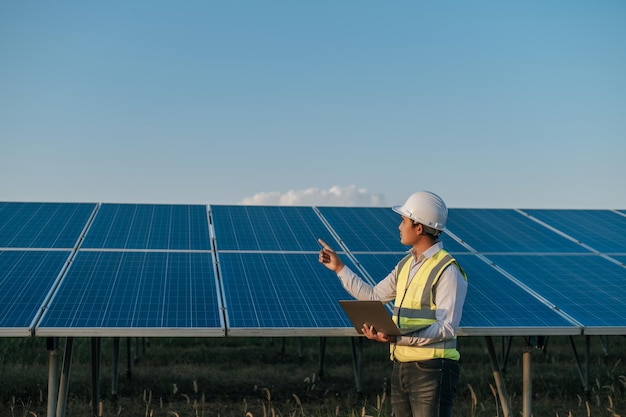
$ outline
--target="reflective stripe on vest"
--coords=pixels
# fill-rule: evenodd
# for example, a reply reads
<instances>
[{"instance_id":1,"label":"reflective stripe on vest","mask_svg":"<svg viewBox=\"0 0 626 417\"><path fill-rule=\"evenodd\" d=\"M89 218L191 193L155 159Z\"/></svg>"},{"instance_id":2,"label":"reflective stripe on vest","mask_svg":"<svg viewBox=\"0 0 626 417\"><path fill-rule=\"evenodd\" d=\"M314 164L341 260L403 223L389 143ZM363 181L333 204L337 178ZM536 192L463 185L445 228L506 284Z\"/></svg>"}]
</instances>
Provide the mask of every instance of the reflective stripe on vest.
<instances>
[{"instance_id":1,"label":"reflective stripe on vest","mask_svg":"<svg viewBox=\"0 0 626 417\"><path fill-rule=\"evenodd\" d=\"M397 283L397 291L394 309L393 318L401 330L406 330L431 324L436 321L436 306L434 300L434 289L439 278L446 267L457 261L443 249L429 259L425 260L409 284L412 255L409 255L400 261L396 269ZM391 345L391 358L404 362L437 358L459 359L459 353L456 349L456 338L450 340L431 344L424 346L407 346Z\"/></svg>"}]
</instances>

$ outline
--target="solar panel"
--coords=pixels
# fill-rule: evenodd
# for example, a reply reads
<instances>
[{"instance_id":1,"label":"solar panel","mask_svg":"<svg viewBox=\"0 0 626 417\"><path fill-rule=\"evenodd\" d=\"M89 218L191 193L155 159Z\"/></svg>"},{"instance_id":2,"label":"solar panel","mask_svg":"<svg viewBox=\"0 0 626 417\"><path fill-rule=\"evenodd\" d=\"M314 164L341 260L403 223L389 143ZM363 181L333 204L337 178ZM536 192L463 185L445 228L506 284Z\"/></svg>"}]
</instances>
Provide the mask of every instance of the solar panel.
<instances>
[{"instance_id":1,"label":"solar panel","mask_svg":"<svg viewBox=\"0 0 626 417\"><path fill-rule=\"evenodd\" d=\"M75 247L79 238L95 208L96 204L80 203L36 203L0 202L0 248L65 248L69 249Z\"/></svg>"},{"instance_id":2,"label":"solar panel","mask_svg":"<svg viewBox=\"0 0 626 417\"><path fill-rule=\"evenodd\" d=\"M268 336L322 336L355 335L355 331L338 304L339 299L353 299L343 288L336 275L319 264L316 254L275 253L225 252L218 255L227 319L228 335L248 336L263 329L262 334ZM350 267L355 267L345 260Z\"/></svg>"},{"instance_id":3,"label":"solar panel","mask_svg":"<svg viewBox=\"0 0 626 417\"><path fill-rule=\"evenodd\" d=\"M394 270L396 265L407 253L400 254L384 253L358 253L354 255L358 265L364 269L374 283L378 283Z\"/></svg>"},{"instance_id":4,"label":"solar panel","mask_svg":"<svg viewBox=\"0 0 626 417\"><path fill-rule=\"evenodd\" d=\"M464 335L540 335L544 334L557 335L573 335L580 334L581 330L579 326L560 314L552 307L530 294L493 267L475 255L456 255L457 260L468 276L469 284L467 297L460 326Z\"/></svg>"},{"instance_id":5,"label":"solar panel","mask_svg":"<svg viewBox=\"0 0 626 417\"><path fill-rule=\"evenodd\" d=\"M119 336L224 336L223 321L220 312L220 305L211 252L167 252L79 251L36 329L38 336L98 336L102 335Z\"/></svg>"},{"instance_id":6,"label":"solar panel","mask_svg":"<svg viewBox=\"0 0 626 417\"><path fill-rule=\"evenodd\" d=\"M457 254L455 258L468 275L469 287L461 323L460 335L536 335L545 333L571 335L580 334L580 328L526 291L477 256L468 254ZM376 276L378 281L391 272L398 261L398 257L390 254L358 254L354 256L362 267L371 275Z\"/></svg>"},{"instance_id":7,"label":"solar panel","mask_svg":"<svg viewBox=\"0 0 626 417\"><path fill-rule=\"evenodd\" d=\"M82 244L82 248L178 250L211 250L211 245L208 224L207 206L199 205L131 204L102 204Z\"/></svg>"},{"instance_id":8,"label":"solar panel","mask_svg":"<svg viewBox=\"0 0 626 417\"><path fill-rule=\"evenodd\" d=\"M255 251L320 251L317 239L320 238L329 243L336 242L312 207L258 206L233 206L214 205L210 207L214 231L218 250Z\"/></svg>"},{"instance_id":9,"label":"solar panel","mask_svg":"<svg viewBox=\"0 0 626 417\"><path fill-rule=\"evenodd\" d=\"M524 256L504 255L488 255L489 259L545 298L561 310L585 326L585 334L626 334L626 304L623 299L626 292L626 269L600 256L592 255L528 255Z\"/></svg>"},{"instance_id":10,"label":"solar panel","mask_svg":"<svg viewBox=\"0 0 626 417\"><path fill-rule=\"evenodd\" d=\"M531 210L524 210L524 212L602 253L626 253L626 217L608 210L542 210L535 209Z\"/></svg>"},{"instance_id":11,"label":"solar panel","mask_svg":"<svg viewBox=\"0 0 626 417\"><path fill-rule=\"evenodd\" d=\"M0 336L28 336L34 320L39 314L46 298L54 285L70 255L70 251L62 251L11 250L7 251L0 251Z\"/></svg>"},{"instance_id":12,"label":"solar panel","mask_svg":"<svg viewBox=\"0 0 626 417\"><path fill-rule=\"evenodd\" d=\"M360 208L352 207L319 207L320 212L335 232L341 237L342 241L351 252L369 251L378 252L406 252L408 248L400 243L398 226L401 217L389 208L382 208L364 207Z\"/></svg>"},{"instance_id":13,"label":"solar panel","mask_svg":"<svg viewBox=\"0 0 626 417\"><path fill-rule=\"evenodd\" d=\"M335 232L341 237L342 241L351 252L406 252L409 248L401 244L398 228L401 216L389 208L363 207L318 207L320 212ZM445 233L440 236L445 248L451 252L468 252L468 250Z\"/></svg>"},{"instance_id":14,"label":"solar panel","mask_svg":"<svg viewBox=\"0 0 626 417\"><path fill-rule=\"evenodd\" d=\"M514 210L510 209L450 209L447 227L450 231L468 244L477 251L483 253L505 252L514 253L589 253L587 249L554 232Z\"/></svg>"}]
</instances>

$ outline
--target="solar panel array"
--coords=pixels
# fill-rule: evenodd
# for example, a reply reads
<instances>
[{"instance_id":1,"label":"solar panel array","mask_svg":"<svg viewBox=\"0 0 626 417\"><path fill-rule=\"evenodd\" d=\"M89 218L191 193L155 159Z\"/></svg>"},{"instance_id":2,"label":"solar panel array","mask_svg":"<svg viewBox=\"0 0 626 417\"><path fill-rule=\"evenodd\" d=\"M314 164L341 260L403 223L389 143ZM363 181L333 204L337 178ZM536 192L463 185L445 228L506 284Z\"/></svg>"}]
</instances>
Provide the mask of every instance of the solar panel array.
<instances>
[{"instance_id":1,"label":"solar panel array","mask_svg":"<svg viewBox=\"0 0 626 417\"><path fill-rule=\"evenodd\" d=\"M86 233L73 261L36 328L36 333L41 336L98 335L122 336L127 335L157 336L167 334L171 336L224 336L224 325L213 255L211 248L206 205L152 205L102 204Z\"/></svg>"},{"instance_id":2,"label":"solar panel array","mask_svg":"<svg viewBox=\"0 0 626 417\"><path fill-rule=\"evenodd\" d=\"M297 207L271 206L60 203L34 203L0 202L0 336L216 336L337 336L357 334L336 301L350 298L335 275L318 263L319 237L331 245L349 267L373 284L385 277L408 250L399 243L399 216L387 207ZM443 243L467 273L470 283L460 330L461 335L626 334L626 306L621 300L626 288L626 210L451 209Z\"/></svg>"},{"instance_id":3,"label":"solar panel array","mask_svg":"<svg viewBox=\"0 0 626 417\"><path fill-rule=\"evenodd\" d=\"M465 244L478 253L495 268L549 306L582 327L585 334L626 334L626 307L621 299L626 290L626 268L624 264L626 245L626 217L623 213L607 210L504 210L482 209L451 209L447 227L450 233L461 236ZM469 294L468 304L473 304Z\"/></svg>"}]
</instances>

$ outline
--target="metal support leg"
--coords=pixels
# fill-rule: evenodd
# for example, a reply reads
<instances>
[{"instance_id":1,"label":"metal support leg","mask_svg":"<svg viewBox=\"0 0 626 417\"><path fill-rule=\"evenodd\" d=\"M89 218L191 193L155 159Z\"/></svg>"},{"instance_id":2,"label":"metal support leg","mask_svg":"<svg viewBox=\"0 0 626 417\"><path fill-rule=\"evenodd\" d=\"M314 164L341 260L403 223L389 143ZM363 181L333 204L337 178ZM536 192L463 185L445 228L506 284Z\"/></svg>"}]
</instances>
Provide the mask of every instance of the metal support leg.
<instances>
[{"instance_id":1,"label":"metal support leg","mask_svg":"<svg viewBox=\"0 0 626 417\"><path fill-rule=\"evenodd\" d=\"M508 364L508 360L512 343L512 336L502 336L501 339L501 361L499 362L501 371L505 373Z\"/></svg>"},{"instance_id":2,"label":"metal support leg","mask_svg":"<svg viewBox=\"0 0 626 417\"><path fill-rule=\"evenodd\" d=\"M511 407L508 395L506 391L505 385L501 370L496 354L494 345L491 336L485 336L486 344L488 351L489 356L493 371L494 378L499 396L500 403L503 410L504 417L511 417Z\"/></svg>"},{"instance_id":3,"label":"metal support leg","mask_svg":"<svg viewBox=\"0 0 626 417\"><path fill-rule=\"evenodd\" d=\"M139 356L140 348L140 338L135 338L135 342L136 346L135 352L134 363L137 364L139 363L140 359L140 354Z\"/></svg>"},{"instance_id":4,"label":"metal support leg","mask_svg":"<svg viewBox=\"0 0 626 417\"><path fill-rule=\"evenodd\" d=\"M589 401L591 395L590 386L590 336L586 334L585 339L585 373L584 375L585 381L584 383L586 388L585 391L586 397Z\"/></svg>"},{"instance_id":5,"label":"metal support leg","mask_svg":"<svg viewBox=\"0 0 626 417\"><path fill-rule=\"evenodd\" d=\"M598 336L599 341L601 345L603 352L605 356L609 356L610 355L609 348L609 340L608 336Z\"/></svg>"},{"instance_id":6,"label":"metal support leg","mask_svg":"<svg viewBox=\"0 0 626 417\"><path fill-rule=\"evenodd\" d=\"M120 337L113 337L113 352L112 375L112 382L111 393L114 400L117 400L118 393L119 375L119 369L120 347Z\"/></svg>"},{"instance_id":7,"label":"metal support leg","mask_svg":"<svg viewBox=\"0 0 626 417\"><path fill-rule=\"evenodd\" d=\"M586 399L588 400L590 396L589 373L589 361L590 351L589 340L589 336L585 336L586 340L585 349L585 365L582 364L579 356L573 336L569 336L570 343L576 363L578 372L586 395Z\"/></svg>"},{"instance_id":8,"label":"metal support leg","mask_svg":"<svg viewBox=\"0 0 626 417\"><path fill-rule=\"evenodd\" d=\"M304 361L303 349L302 342L302 338L298 337L297 339L298 357L299 362L301 365Z\"/></svg>"},{"instance_id":9,"label":"metal support leg","mask_svg":"<svg viewBox=\"0 0 626 417\"><path fill-rule=\"evenodd\" d=\"M60 383L58 395L58 401L56 409L56 417L65 417L66 412L67 400L69 388L71 365L73 353L73 337L67 337L64 354L63 365L60 379Z\"/></svg>"},{"instance_id":10,"label":"metal support leg","mask_svg":"<svg viewBox=\"0 0 626 417\"><path fill-rule=\"evenodd\" d=\"M523 417L531 417L532 413L532 373L531 360L532 346L526 343L523 355Z\"/></svg>"},{"instance_id":11,"label":"metal support leg","mask_svg":"<svg viewBox=\"0 0 626 417\"><path fill-rule=\"evenodd\" d=\"M318 377L322 378L324 375L324 364L326 345L326 337L320 337L319 344L320 354L319 358L319 362Z\"/></svg>"},{"instance_id":12,"label":"metal support leg","mask_svg":"<svg viewBox=\"0 0 626 417\"><path fill-rule=\"evenodd\" d=\"M47 349L49 353L49 368L48 391L47 417L55 417L57 405L59 384L58 376L59 378L59 359L58 338L46 338Z\"/></svg>"},{"instance_id":13,"label":"metal support leg","mask_svg":"<svg viewBox=\"0 0 626 417\"><path fill-rule=\"evenodd\" d=\"M92 416L98 416L98 412L100 399L100 373L101 351L101 339L98 337L92 337L91 340L92 369Z\"/></svg>"},{"instance_id":14,"label":"metal support leg","mask_svg":"<svg viewBox=\"0 0 626 417\"><path fill-rule=\"evenodd\" d=\"M351 337L352 347L352 354L356 388L359 394L362 390L362 337Z\"/></svg>"},{"instance_id":15,"label":"metal support leg","mask_svg":"<svg viewBox=\"0 0 626 417\"><path fill-rule=\"evenodd\" d=\"M130 379L132 378L131 354L131 338L127 336L126 340L127 348L127 378Z\"/></svg>"}]
</instances>

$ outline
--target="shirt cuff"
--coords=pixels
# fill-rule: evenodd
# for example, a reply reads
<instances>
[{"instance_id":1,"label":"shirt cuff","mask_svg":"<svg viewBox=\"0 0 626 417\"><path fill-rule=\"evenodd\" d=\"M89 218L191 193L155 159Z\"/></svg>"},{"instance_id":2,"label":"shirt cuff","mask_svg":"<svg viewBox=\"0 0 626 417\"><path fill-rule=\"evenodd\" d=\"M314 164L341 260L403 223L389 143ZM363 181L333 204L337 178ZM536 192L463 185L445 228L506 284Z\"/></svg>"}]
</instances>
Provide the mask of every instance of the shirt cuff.
<instances>
[{"instance_id":1,"label":"shirt cuff","mask_svg":"<svg viewBox=\"0 0 626 417\"><path fill-rule=\"evenodd\" d=\"M350 277L355 274L353 272L347 265L344 264L343 268L337 273L337 276L342 280Z\"/></svg>"}]
</instances>

